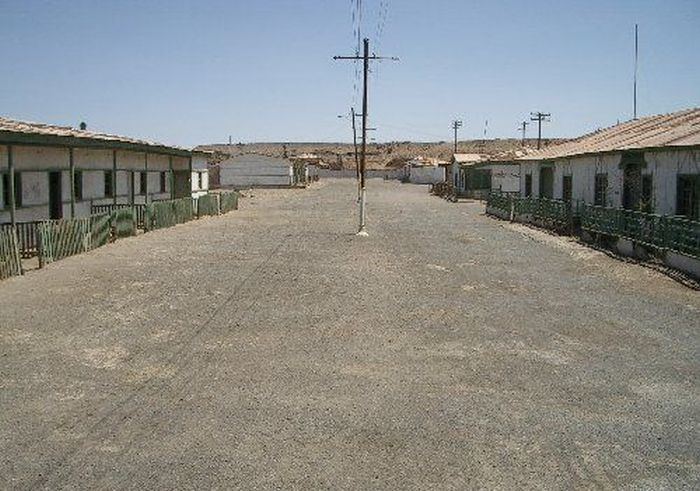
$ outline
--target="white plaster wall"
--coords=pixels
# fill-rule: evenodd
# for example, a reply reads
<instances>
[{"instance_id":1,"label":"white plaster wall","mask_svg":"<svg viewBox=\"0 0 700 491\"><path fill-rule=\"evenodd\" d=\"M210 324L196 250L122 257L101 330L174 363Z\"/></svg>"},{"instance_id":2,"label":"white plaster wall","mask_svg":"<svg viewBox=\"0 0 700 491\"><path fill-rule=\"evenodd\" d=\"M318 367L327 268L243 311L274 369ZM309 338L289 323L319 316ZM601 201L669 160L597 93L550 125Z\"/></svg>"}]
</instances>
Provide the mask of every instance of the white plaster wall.
<instances>
[{"instance_id":1,"label":"white plaster wall","mask_svg":"<svg viewBox=\"0 0 700 491\"><path fill-rule=\"evenodd\" d=\"M526 175L531 174L532 176L532 196L539 196L539 172L538 168L539 164L536 162L528 162L530 161L521 163L520 170L520 193L523 198L526 194L525 183Z\"/></svg>"},{"instance_id":2,"label":"white plaster wall","mask_svg":"<svg viewBox=\"0 0 700 491\"><path fill-rule=\"evenodd\" d=\"M491 189L506 192L518 192L520 188L520 165L504 164L491 164L482 168L491 169Z\"/></svg>"},{"instance_id":3,"label":"white plaster wall","mask_svg":"<svg viewBox=\"0 0 700 491\"><path fill-rule=\"evenodd\" d=\"M111 150L93 149L74 149L74 162L77 169L98 169L111 170L113 167L113 153Z\"/></svg>"},{"instance_id":4,"label":"white plaster wall","mask_svg":"<svg viewBox=\"0 0 700 491\"><path fill-rule=\"evenodd\" d=\"M69 169L69 152L68 148L44 147L13 146L13 159L15 170L20 172L24 170Z\"/></svg>"},{"instance_id":5,"label":"white plaster wall","mask_svg":"<svg viewBox=\"0 0 700 491\"><path fill-rule=\"evenodd\" d=\"M231 186L286 186L291 185L293 173L293 166L289 160L256 155L242 155L228 160L222 163L220 167L220 183L222 187Z\"/></svg>"},{"instance_id":6,"label":"white plaster wall","mask_svg":"<svg viewBox=\"0 0 700 491\"><path fill-rule=\"evenodd\" d=\"M651 173L654 190L654 212L663 215L676 215L677 187L677 175L682 174L700 174L700 150L684 150L670 150L646 152L644 156L647 166L642 173Z\"/></svg>"},{"instance_id":7,"label":"white plaster wall","mask_svg":"<svg viewBox=\"0 0 700 491\"><path fill-rule=\"evenodd\" d=\"M438 166L427 166L423 167L410 167L409 182L417 184L433 184L443 182L445 181L445 168Z\"/></svg>"}]
</instances>

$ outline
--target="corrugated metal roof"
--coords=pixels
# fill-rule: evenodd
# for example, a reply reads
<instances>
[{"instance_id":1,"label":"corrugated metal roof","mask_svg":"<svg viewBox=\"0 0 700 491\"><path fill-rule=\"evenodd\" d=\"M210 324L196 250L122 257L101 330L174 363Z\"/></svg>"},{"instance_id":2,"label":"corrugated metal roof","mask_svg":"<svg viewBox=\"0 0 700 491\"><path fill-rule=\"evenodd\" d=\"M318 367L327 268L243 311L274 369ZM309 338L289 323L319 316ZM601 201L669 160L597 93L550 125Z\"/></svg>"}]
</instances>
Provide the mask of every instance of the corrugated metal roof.
<instances>
[{"instance_id":1,"label":"corrugated metal roof","mask_svg":"<svg viewBox=\"0 0 700 491\"><path fill-rule=\"evenodd\" d=\"M44 137L53 140L63 138L73 141L98 142L105 144L116 144L143 147L152 147L162 151L173 150L179 153L184 152L190 152L190 150L180 147L128 137L77 129L70 127L23 121L0 117L0 141L11 141L13 137L32 136L39 138Z\"/></svg>"},{"instance_id":2,"label":"corrugated metal roof","mask_svg":"<svg viewBox=\"0 0 700 491\"><path fill-rule=\"evenodd\" d=\"M700 146L700 108L694 108L673 113L651 116L629 121L585 135L565 143L548 147L539 151L535 151L521 158L521 160L544 160L569 157L579 155L631 150L639 150L653 148L689 146Z\"/></svg>"}]
</instances>

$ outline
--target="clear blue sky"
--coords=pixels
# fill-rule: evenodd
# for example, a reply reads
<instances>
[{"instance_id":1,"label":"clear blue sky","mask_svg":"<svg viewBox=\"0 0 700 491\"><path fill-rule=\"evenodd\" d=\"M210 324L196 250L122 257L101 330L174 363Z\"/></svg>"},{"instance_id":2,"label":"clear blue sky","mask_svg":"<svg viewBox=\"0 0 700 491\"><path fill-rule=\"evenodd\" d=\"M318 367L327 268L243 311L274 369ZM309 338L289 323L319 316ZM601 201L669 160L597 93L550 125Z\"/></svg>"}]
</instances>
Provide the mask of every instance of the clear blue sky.
<instances>
[{"instance_id":1,"label":"clear blue sky","mask_svg":"<svg viewBox=\"0 0 700 491\"><path fill-rule=\"evenodd\" d=\"M354 67L350 61L333 61L331 56L355 52L352 16L354 0L104 1L68 0L64 1L0 0L0 115L50 123L76 125L84 119L90 128L183 145L226 141L230 133L235 141L349 141L349 121L336 118L353 104ZM485 119L489 120L489 137L517 137L517 125L534 109L553 113L544 133L548 136L573 136L632 117L633 24L640 23L639 113L644 115L700 106L700 3L696 0L479 1L455 0L363 0L363 33L376 43L384 3L387 14L377 54L399 56L401 62L380 64L370 78L370 115L378 140L450 140L452 118L464 119L463 139L481 137Z\"/></svg>"}]
</instances>

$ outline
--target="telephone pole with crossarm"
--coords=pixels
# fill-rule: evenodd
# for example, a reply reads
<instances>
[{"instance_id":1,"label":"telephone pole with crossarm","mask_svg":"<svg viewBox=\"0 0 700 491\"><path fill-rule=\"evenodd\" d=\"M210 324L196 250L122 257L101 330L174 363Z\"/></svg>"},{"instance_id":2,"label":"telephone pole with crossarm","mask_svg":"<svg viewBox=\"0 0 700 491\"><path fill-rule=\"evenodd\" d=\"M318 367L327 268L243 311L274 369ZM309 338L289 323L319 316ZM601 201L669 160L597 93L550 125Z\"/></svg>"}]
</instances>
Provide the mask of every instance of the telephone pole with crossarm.
<instances>
[{"instance_id":1,"label":"telephone pole with crossarm","mask_svg":"<svg viewBox=\"0 0 700 491\"><path fill-rule=\"evenodd\" d=\"M365 229L366 223L366 192L365 179L366 157L367 134L368 96L368 83L369 61L386 59L398 62L398 58L392 57L382 57L374 55L369 56L369 39L365 38L363 41L363 55L347 56L334 56L333 60L363 60L363 89L362 112L362 138L360 158L360 210L358 235L364 236L368 235Z\"/></svg>"}]
</instances>

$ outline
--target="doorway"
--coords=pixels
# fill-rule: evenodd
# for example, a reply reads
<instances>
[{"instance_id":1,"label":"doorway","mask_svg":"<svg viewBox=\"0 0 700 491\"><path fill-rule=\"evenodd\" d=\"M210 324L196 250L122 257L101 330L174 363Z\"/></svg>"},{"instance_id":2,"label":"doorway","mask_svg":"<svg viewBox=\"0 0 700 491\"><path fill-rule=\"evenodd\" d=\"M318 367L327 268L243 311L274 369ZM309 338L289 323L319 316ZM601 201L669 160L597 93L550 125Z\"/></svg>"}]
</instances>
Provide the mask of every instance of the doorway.
<instances>
[{"instance_id":1,"label":"doorway","mask_svg":"<svg viewBox=\"0 0 700 491\"><path fill-rule=\"evenodd\" d=\"M62 187L62 173L58 170L53 172L49 172L49 219L59 219L63 218Z\"/></svg>"}]
</instances>

